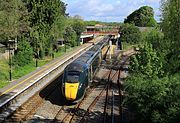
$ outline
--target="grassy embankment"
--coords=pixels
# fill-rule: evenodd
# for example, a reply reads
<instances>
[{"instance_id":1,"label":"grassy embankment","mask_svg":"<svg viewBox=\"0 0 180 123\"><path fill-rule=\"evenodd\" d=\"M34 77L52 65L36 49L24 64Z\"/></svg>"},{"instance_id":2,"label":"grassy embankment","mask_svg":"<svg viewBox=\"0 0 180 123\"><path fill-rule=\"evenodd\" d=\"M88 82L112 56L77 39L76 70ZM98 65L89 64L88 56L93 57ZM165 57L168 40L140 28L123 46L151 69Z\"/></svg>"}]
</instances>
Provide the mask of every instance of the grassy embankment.
<instances>
[{"instance_id":1,"label":"grassy embankment","mask_svg":"<svg viewBox=\"0 0 180 123\"><path fill-rule=\"evenodd\" d=\"M34 61L22 67L14 68L13 67L12 74L12 80L14 80L18 79L27 74L37 69L35 65L35 59ZM9 69L8 60L0 60L0 88L2 88L7 85L9 84ZM38 60L38 66L40 67L44 65L53 60L51 57L45 57L44 59L40 60ZM56 58L61 56L65 53L64 50L65 52L64 48L62 48L61 51L55 53L54 56ZM77 48L78 47L73 47L75 48L70 48L66 50L68 52L69 52Z\"/></svg>"}]
</instances>

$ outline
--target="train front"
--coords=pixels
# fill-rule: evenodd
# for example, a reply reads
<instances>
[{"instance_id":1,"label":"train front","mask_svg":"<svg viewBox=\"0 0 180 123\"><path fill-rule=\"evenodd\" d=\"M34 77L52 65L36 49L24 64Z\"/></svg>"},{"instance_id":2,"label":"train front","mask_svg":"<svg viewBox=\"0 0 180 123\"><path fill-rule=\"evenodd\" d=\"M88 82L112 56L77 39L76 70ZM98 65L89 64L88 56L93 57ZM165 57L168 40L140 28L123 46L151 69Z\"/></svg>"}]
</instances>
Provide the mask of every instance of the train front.
<instances>
[{"instance_id":1,"label":"train front","mask_svg":"<svg viewBox=\"0 0 180 123\"><path fill-rule=\"evenodd\" d=\"M77 101L82 98L85 92L85 89L87 84L85 83L84 82L84 78L86 78L84 75L83 77L84 73L84 72L79 64L74 64L74 63L69 65L65 68L64 72L62 84L62 93L64 97L65 97L67 101L72 102Z\"/></svg>"}]
</instances>

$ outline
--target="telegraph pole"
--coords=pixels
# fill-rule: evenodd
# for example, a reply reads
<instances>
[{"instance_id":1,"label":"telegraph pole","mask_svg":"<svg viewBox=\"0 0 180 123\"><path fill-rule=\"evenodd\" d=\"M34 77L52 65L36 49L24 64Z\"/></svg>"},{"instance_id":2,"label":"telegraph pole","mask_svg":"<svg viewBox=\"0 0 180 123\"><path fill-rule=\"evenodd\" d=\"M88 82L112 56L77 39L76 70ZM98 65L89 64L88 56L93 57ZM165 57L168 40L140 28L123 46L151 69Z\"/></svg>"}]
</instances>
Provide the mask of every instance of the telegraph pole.
<instances>
[{"instance_id":1,"label":"telegraph pole","mask_svg":"<svg viewBox=\"0 0 180 123\"><path fill-rule=\"evenodd\" d=\"M15 47L14 44L15 46L14 42L15 44L15 40L8 40L8 44L9 54L9 80L12 81L12 60L11 56L12 58L11 54L12 56L12 52L11 49L12 51Z\"/></svg>"}]
</instances>

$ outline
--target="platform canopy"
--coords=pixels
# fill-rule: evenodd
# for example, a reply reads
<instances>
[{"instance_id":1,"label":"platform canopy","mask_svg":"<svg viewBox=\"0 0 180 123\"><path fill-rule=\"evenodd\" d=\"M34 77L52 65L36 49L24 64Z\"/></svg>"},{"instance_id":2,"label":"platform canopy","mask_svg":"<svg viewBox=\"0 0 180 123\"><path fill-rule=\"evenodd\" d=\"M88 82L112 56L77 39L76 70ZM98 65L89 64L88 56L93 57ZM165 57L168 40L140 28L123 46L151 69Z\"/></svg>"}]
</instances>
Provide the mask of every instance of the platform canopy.
<instances>
[{"instance_id":1,"label":"platform canopy","mask_svg":"<svg viewBox=\"0 0 180 123\"><path fill-rule=\"evenodd\" d=\"M91 34L88 34L90 35L81 35L80 38L84 38L93 37L95 35Z\"/></svg>"}]
</instances>

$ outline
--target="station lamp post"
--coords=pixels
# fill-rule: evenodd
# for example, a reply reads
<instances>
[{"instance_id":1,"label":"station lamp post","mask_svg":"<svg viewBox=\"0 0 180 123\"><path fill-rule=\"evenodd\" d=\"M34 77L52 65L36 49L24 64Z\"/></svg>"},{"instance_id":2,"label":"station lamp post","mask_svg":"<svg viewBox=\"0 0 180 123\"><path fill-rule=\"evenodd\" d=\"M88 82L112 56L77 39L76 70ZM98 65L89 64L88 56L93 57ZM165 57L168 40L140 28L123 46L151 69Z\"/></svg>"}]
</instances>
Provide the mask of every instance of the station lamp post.
<instances>
[{"instance_id":1,"label":"station lamp post","mask_svg":"<svg viewBox=\"0 0 180 123\"><path fill-rule=\"evenodd\" d=\"M122 32L118 32L118 39L117 37L118 43L118 49L122 50L122 44L121 40Z\"/></svg>"},{"instance_id":2,"label":"station lamp post","mask_svg":"<svg viewBox=\"0 0 180 123\"><path fill-rule=\"evenodd\" d=\"M15 40L8 40L8 44L9 56L9 80L12 81L12 55L13 51L15 48Z\"/></svg>"}]
</instances>

